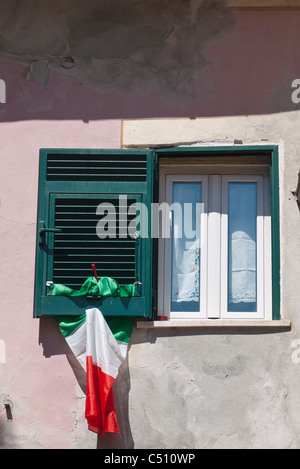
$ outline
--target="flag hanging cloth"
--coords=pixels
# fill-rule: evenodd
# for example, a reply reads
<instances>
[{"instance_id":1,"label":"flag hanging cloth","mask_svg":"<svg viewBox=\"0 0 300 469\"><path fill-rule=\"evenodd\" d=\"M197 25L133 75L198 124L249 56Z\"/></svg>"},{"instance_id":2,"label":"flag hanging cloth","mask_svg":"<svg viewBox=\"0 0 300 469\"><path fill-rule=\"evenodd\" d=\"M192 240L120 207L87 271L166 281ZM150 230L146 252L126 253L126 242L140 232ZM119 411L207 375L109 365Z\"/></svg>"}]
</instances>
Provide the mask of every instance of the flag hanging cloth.
<instances>
[{"instance_id":1,"label":"flag hanging cloth","mask_svg":"<svg viewBox=\"0 0 300 469\"><path fill-rule=\"evenodd\" d=\"M117 376L119 368L126 357L127 349L134 322L133 318L119 318L105 319L98 308L86 309L86 314L75 317L56 317L60 329L75 356L86 372L86 381L87 385L86 396L85 416L90 430L102 436L106 432L120 433L117 419L112 385Z\"/></svg>"},{"instance_id":2,"label":"flag hanging cloth","mask_svg":"<svg viewBox=\"0 0 300 469\"><path fill-rule=\"evenodd\" d=\"M101 277L98 279L92 276L87 278L80 288L79 290L75 290L65 285L51 282L46 283L50 289L50 295L59 296L65 296L78 297L82 296L103 297L128 297L139 296L139 286L140 282L136 282L128 285L120 285L116 280L109 277Z\"/></svg>"}]
</instances>

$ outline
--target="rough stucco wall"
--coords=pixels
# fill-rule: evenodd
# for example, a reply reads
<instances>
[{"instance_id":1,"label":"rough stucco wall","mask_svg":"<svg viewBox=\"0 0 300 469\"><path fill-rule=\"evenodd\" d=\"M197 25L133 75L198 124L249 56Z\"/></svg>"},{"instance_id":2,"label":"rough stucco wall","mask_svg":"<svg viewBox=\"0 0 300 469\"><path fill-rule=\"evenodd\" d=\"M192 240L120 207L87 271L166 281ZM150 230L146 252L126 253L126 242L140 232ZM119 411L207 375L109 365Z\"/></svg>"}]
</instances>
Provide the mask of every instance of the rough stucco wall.
<instances>
[{"instance_id":1,"label":"rough stucco wall","mask_svg":"<svg viewBox=\"0 0 300 469\"><path fill-rule=\"evenodd\" d=\"M134 337L130 352L130 365L132 384L130 399L131 428L138 447L142 448L144 444L151 448L266 448L298 447L292 420L289 415L288 392L288 374L284 372L288 359L286 354L278 356L278 349L282 350L283 345L282 338L277 335L236 334L208 333L203 331L173 330L166 332L158 331L138 335L139 345L135 343ZM140 424L143 420L143 435L137 438L141 430Z\"/></svg>"},{"instance_id":2,"label":"rough stucco wall","mask_svg":"<svg viewBox=\"0 0 300 469\"><path fill-rule=\"evenodd\" d=\"M293 341L299 338L298 278L295 257L300 241L299 227L300 219L299 210L292 192L296 184L300 161L298 153L300 117L298 110L292 112L267 115L219 117L214 118L125 121L123 125L123 147L152 145L157 146L169 145L176 141L178 145L186 144L188 140L196 145L234 145L234 140L244 144L263 145L267 142L279 145L281 236L281 257L282 315L292 321L292 331L279 332L246 330L241 332L232 328L229 334L218 331L198 329L141 330L133 337L129 359L132 387L130 396L131 412L135 417L131 426L133 434L139 431L138 415L142 414L151 431L152 444L180 447L197 447L214 448L295 448L299 446L300 417L297 410L300 403L298 394L299 364L293 361ZM166 415L172 419L173 414L181 424L174 430ZM159 395L157 413L153 413L152 405ZM159 387L152 386L160 374ZM143 395L138 408L136 404L138 395ZM142 384L142 376L148 381Z\"/></svg>"},{"instance_id":3,"label":"rough stucco wall","mask_svg":"<svg viewBox=\"0 0 300 469\"><path fill-rule=\"evenodd\" d=\"M297 275L283 278L285 313L292 316L294 323L291 333L269 334L208 334L201 331L134 331L128 357L115 386L117 410L120 417L121 435L108 435L99 440L87 430L84 418L84 384L53 321L32 319L36 207L39 148L47 147L117 148L121 139L121 118L218 116L274 113L275 134L272 126L259 119L253 121L252 132L280 141L285 154L282 163L282 212L285 273L294 271L298 247L299 217L289 189L295 185L299 163L298 111L291 99L291 81L300 76L298 24L300 12L234 12L222 1L195 0L129 1L68 0L51 2L6 0L0 4L0 78L5 80L7 87L6 105L0 104L0 154L1 314L0 340L6 344L6 360L0 364L0 447L35 448L137 448L264 447L299 447L300 430L298 365L291 362L291 341L299 337ZM226 138L250 138L251 134L237 124L234 134L229 132L224 133L208 126L205 140L211 142ZM13 421L7 420L2 402L11 398Z\"/></svg>"}]
</instances>

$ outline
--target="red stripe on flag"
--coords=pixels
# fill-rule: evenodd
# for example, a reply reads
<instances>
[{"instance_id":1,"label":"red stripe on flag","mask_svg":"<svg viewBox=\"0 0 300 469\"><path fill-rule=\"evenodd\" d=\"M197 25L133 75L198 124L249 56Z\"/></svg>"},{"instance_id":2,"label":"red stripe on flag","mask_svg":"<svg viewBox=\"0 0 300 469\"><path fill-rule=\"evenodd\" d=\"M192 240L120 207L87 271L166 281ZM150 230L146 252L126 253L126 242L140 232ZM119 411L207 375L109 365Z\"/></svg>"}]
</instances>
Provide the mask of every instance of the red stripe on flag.
<instances>
[{"instance_id":1,"label":"red stripe on flag","mask_svg":"<svg viewBox=\"0 0 300 469\"><path fill-rule=\"evenodd\" d=\"M87 356L86 359L87 386L85 416L87 420L89 430L103 436L104 432L120 433L117 421L114 398L112 386L115 379L108 375L102 372L101 368L94 364L93 364L91 356Z\"/></svg>"}]
</instances>

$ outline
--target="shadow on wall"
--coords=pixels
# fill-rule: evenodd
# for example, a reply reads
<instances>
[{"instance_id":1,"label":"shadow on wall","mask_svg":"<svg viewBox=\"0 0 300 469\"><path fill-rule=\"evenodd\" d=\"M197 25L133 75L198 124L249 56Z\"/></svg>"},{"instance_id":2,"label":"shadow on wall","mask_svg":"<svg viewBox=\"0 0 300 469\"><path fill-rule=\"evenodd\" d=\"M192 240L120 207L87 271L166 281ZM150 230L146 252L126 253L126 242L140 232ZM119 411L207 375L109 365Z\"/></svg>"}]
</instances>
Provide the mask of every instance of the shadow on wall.
<instances>
[{"instance_id":1,"label":"shadow on wall","mask_svg":"<svg viewBox=\"0 0 300 469\"><path fill-rule=\"evenodd\" d=\"M134 449L135 446L130 423L129 414L139 412L138 418L145 427L150 424L147 409L151 412L150 406L145 404L146 408L142 410L146 397L141 394L139 402L132 402L130 407L130 394L131 382L128 359L128 354L126 359L121 366L114 385L114 394L118 424L120 429L120 434L106 433L102 436L98 436L96 445L97 449ZM86 379L83 370L70 350L57 325L54 318L40 318L39 342L43 347L43 353L45 357L64 354L84 395L86 391ZM130 340L128 353L130 357L130 347L142 344L153 344L157 341L166 337L174 339L184 336L191 339L201 336L204 340L213 335L215 341L217 336L224 337L224 330L221 326L219 330L215 326L211 328L200 328L148 329L134 330ZM274 328L247 328L243 329L229 328L226 332L227 336L234 335L245 335L250 336L269 335L274 337ZM74 429L74 440L78 440L78 445L83 448L86 440L83 436L83 427L88 433L87 424L84 417L84 406L78 405L76 420L82 423ZM154 376L149 366L149 362L144 366L141 361L140 365L134 368L135 382L137 386L139 378L149 384L148 391L151 390L151 380ZM167 371L165 360L163 357L157 364L163 375ZM223 375L227 368L220 364L220 368L216 368L218 372ZM278 327L275 333L286 332L286 329ZM235 371L231 369L233 364L230 360L228 365L230 374ZM2 438L6 445L8 435L3 434ZM180 374L176 377L179 381L186 378ZM187 356L186 361L190 360L188 348L186 352ZM1 447L1 419L0 421L0 449ZM168 400L168 395L163 395L164 399ZM5 428L9 431L9 421ZM59 390L56 398L59 400ZM164 406L164 400L159 403Z\"/></svg>"},{"instance_id":2,"label":"shadow on wall","mask_svg":"<svg viewBox=\"0 0 300 469\"><path fill-rule=\"evenodd\" d=\"M136 0L101 0L71 0L47 2L32 0L21 2L14 0L2 0L0 7L0 47L1 79L5 80L7 88L6 104L0 106L0 120L45 119L81 119L85 121L110 118L187 117L265 113L294 110L295 106L291 99L291 82L300 76L299 41L298 27L300 18L300 11L236 11L226 7L225 0L154 0L143 2Z\"/></svg>"},{"instance_id":3,"label":"shadow on wall","mask_svg":"<svg viewBox=\"0 0 300 469\"><path fill-rule=\"evenodd\" d=\"M120 430L120 434L112 434L106 433L102 436L98 436L97 441L97 449L134 449L134 443L131 431L129 416L129 403L130 381L129 367L127 358L120 368L118 376L114 384L114 394L117 418Z\"/></svg>"},{"instance_id":4,"label":"shadow on wall","mask_svg":"<svg viewBox=\"0 0 300 469\"><path fill-rule=\"evenodd\" d=\"M4 421L5 416L0 422L0 449L12 449L17 448L17 444L14 437L12 430L11 423L10 421Z\"/></svg>"}]
</instances>

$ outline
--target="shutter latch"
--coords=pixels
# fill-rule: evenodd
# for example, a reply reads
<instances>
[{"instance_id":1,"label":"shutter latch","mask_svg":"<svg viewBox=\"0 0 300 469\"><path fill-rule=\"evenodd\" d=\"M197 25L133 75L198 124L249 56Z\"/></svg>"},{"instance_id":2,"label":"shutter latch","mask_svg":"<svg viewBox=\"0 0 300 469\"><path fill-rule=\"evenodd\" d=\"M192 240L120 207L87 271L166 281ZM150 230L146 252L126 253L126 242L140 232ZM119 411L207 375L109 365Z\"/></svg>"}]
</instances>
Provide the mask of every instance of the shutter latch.
<instances>
[{"instance_id":1,"label":"shutter latch","mask_svg":"<svg viewBox=\"0 0 300 469\"><path fill-rule=\"evenodd\" d=\"M49 228L45 227L45 222L41 222L42 225L44 225L44 227L40 228L39 231L39 244L42 245L44 244L45 240L45 233L49 232L51 233L55 233L62 232L62 229L56 228Z\"/></svg>"}]
</instances>

